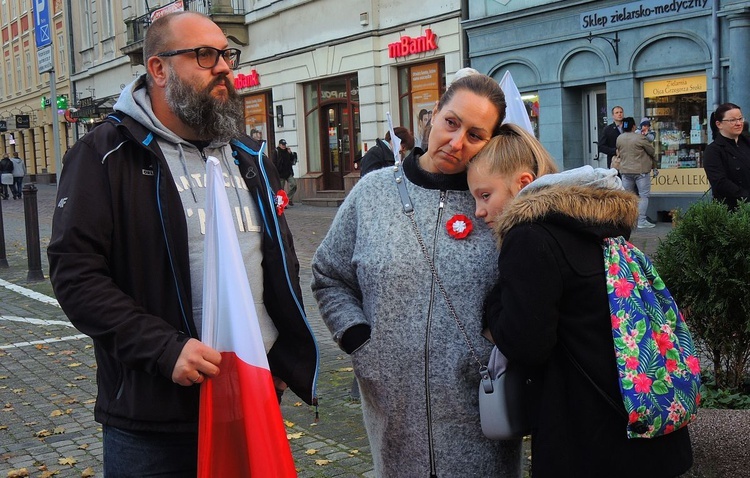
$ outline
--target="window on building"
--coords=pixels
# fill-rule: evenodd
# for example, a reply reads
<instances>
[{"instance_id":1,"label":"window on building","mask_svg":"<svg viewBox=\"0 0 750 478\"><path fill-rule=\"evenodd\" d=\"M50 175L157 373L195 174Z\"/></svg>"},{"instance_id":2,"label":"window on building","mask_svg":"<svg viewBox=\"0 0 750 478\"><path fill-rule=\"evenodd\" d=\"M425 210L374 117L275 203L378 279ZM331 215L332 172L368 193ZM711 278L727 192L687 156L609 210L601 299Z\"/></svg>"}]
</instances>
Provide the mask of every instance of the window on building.
<instances>
[{"instance_id":1,"label":"window on building","mask_svg":"<svg viewBox=\"0 0 750 478\"><path fill-rule=\"evenodd\" d=\"M15 58L16 70L15 68L16 76L16 91L20 93L23 89L22 67L20 55L16 55Z\"/></svg>"},{"instance_id":2,"label":"window on building","mask_svg":"<svg viewBox=\"0 0 750 478\"><path fill-rule=\"evenodd\" d=\"M106 0L100 0L99 2L101 10L102 24L102 29L101 33L102 39L107 39L113 37L115 33L112 15L112 9L110 1Z\"/></svg>"},{"instance_id":3,"label":"window on building","mask_svg":"<svg viewBox=\"0 0 750 478\"><path fill-rule=\"evenodd\" d=\"M79 1L82 26L81 27L81 47L85 50L93 47L93 37L91 17L90 4L90 0L81 0Z\"/></svg>"},{"instance_id":4,"label":"window on building","mask_svg":"<svg viewBox=\"0 0 750 478\"><path fill-rule=\"evenodd\" d=\"M10 16L11 20L12 20L16 19L18 15L17 6L17 0L11 0L9 1L10 5Z\"/></svg>"},{"instance_id":5,"label":"window on building","mask_svg":"<svg viewBox=\"0 0 750 478\"><path fill-rule=\"evenodd\" d=\"M445 89L446 82L443 61L433 61L433 62L407 66L400 68L398 72L399 84L399 105L401 121L401 125L410 129L414 133L415 146L426 149L429 130L427 126L430 122L434 107Z\"/></svg>"},{"instance_id":6,"label":"window on building","mask_svg":"<svg viewBox=\"0 0 750 478\"><path fill-rule=\"evenodd\" d=\"M67 52L65 47L64 36L63 34L58 34L57 37L58 58L59 66L58 76L62 77L67 74Z\"/></svg>"},{"instance_id":7,"label":"window on building","mask_svg":"<svg viewBox=\"0 0 750 478\"><path fill-rule=\"evenodd\" d=\"M692 193L704 194L710 188L703 166L703 154L710 139L707 112L707 77L701 75L657 79L643 82L644 112L651 122L651 131L656 152L657 166L663 172L652 180L651 194Z\"/></svg>"},{"instance_id":8,"label":"window on building","mask_svg":"<svg viewBox=\"0 0 750 478\"><path fill-rule=\"evenodd\" d=\"M11 61L8 57L5 62L5 70L7 73L8 82L7 83L7 93L10 94L13 86L13 81L11 73L13 71L11 68Z\"/></svg>"},{"instance_id":9,"label":"window on building","mask_svg":"<svg viewBox=\"0 0 750 478\"><path fill-rule=\"evenodd\" d=\"M34 83L33 78L34 78L33 73L33 65L30 51L26 51L25 55L26 77L27 83L29 87Z\"/></svg>"},{"instance_id":10,"label":"window on building","mask_svg":"<svg viewBox=\"0 0 750 478\"><path fill-rule=\"evenodd\" d=\"M539 119L540 105L538 92L530 92L528 93L522 93L521 98L526 108L526 111L528 115L536 138L539 139Z\"/></svg>"},{"instance_id":11,"label":"window on building","mask_svg":"<svg viewBox=\"0 0 750 478\"><path fill-rule=\"evenodd\" d=\"M644 113L651 120L659 168L702 168L702 154L708 141L708 134L706 82L706 75L674 78L644 82Z\"/></svg>"}]
</instances>

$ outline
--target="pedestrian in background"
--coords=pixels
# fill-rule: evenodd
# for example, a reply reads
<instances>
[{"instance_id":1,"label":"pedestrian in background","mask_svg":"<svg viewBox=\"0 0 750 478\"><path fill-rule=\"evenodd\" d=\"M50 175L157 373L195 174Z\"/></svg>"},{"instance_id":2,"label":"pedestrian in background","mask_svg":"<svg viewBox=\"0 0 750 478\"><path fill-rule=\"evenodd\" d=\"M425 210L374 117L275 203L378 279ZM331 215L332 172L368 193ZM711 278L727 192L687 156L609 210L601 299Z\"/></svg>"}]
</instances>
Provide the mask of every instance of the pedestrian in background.
<instances>
[{"instance_id":1,"label":"pedestrian in background","mask_svg":"<svg viewBox=\"0 0 750 478\"><path fill-rule=\"evenodd\" d=\"M452 82L433 111L428 151L415 148L396 172L388 168L375 171L357 183L340 208L329 231L314 255L312 288L323 319L338 345L350 355L361 394L364 420L371 448L376 477L520 477L520 440L492 441L482 434L478 411L479 360L486 364L493 346L482 334L482 307L484 298L498 276L491 229L472 220L473 202L466 180L466 163L498 133L505 114L505 98L496 80L477 73ZM430 260L461 325L457 323L431 269Z\"/></svg>"},{"instance_id":2,"label":"pedestrian in background","mask_svg":"<svg viewBox=\"0 0 750 478\"><path fill-rule=\"evenodd\" d=\"M646 137L649 141L653 142L655 139L655 134L651 127L651 122L649 118L643 117L639 125L639 129L641 134Z\"/></svg>"},{"instance_id":3,"label":"pedestrian in background","mask_svg":"<svg viewBox=\"0 0 750 478\"><path fill-rule=\"evenodd\" d=\"M109 478L155 476L196 477L197 467L199 384L221 372L221 353L201 343L204 248L203 211L206 203L205 158L217 157L226 176L227 197L236 218L235 225L271 370L278 391L288 386L304 401L313 403L318 351L305 317L299 283L299 266L283 210L274 199L281 183L270 160L257 154L260 144L243 133L243 101L233 87L233 69L238 66L240 51L230 47L222 30L205 15L185 11L162 16L148 27L143 47L147 73L124 88L109 119L83 137L68 151L59 186L49 249L50 277L58 301L73 325L93 339L97 361L97 395L94 418L103 425L104 476Z\"/></svg>"},{"instance_id":4,"label":"pedestrian in background","mask_svg":"<svg viewBox=\"0 0 750 478\"><path fill-rule=\"evenodd\" d=\"M254 140L260 143L265 141L262 138L262 133L259 129L253 128L252 128L250 132L250 137Z\"/></svg>"},{"instance_id":5,"label":"pedestrian in background","mask_svg":"<svg viewBox=\"0 0 750 478\"><path fill-rule=\"evenodd\" d=\"M13 184L13 164L9 157L9 156L6 152L0 162L0 182L2 187L1 194L4 200L10 199L9 188L11 188Z\"/></svg>"},{"instance_id":6,"label":"pedestrian in background","mask_svg":"<svg viewBox=\"0 0 750 478\"><path fill-rule=\"evenodd\" d=\"M744 120L740 107L732 103L726 103L721 105L711 114L710 123L713 135L713 142L707 146L703 158L703 165L712 190L713 198L723 202L731 209L736 209L738 201L750 199L750 139L742 134Z\"/></svg>"},{"instance_id":7,"label":"pedestrian in background","mask_svg":"<svg viewBox=\"0 0 750 478\"><path fill-rule=\"evenodd\" d=\"M622 180L622 185L624 189L639 195L639 210L637 228L652 228L656 225L648 221L647 214L651 185L651 174L653 170L654 178L658 173L654 144L637 130L634 118L628 116L622 123L623 133L617 137L617 153L621 159L621 164L619 170Z\"/></svg>"},{"instance_id":8,"label":"pedestrian in background","mask_svg":"<svg viewBox=\"0 0 750 478\"><path fill-rule=\"evenodd\" d=\"M384 140L376 139L376 144L366 152L361 161L361 177L363 177L368 173L395 164L395 156L392 150L391 137L390 131L387 131ZM414 138L408 129L399 126L394 128L394 133L400 140L399 157L399 161L403 160L405 156L414 146Z\"/></svg>"},{"instance_id":9,"label":"pedestrian in background","mask_svg":"<svg viewBox=\"0 0 750 478\"><path fill-rule=\"evenodd\" d=\"M13 164L13 185L11 189L13 194L14 199L20 199L22 196L23 180L26 173L25 163L23 159L19 157L18 152L14 152L11 161Z\"/></svg>"},{"instance_id":10,"label":"pedestrian in background","mask_svg":"<svg viewBox=\"0 0 750 478\"><path fill-rule=\"evenodd\" d=\"M622 125L624 114L624 109L620 106L615 106L612 108L613 122L603 128L598 139L598 152L606 154L607 160L607 168L611 168L612 157L615 156L617 146L616 144L618 136L623 132Z\"/></svg>"},{"instance_id":11,"label":"pedestrian in background","mask_svg":"<svg viewBox=\"0 0 750 478\"><path fill-rule=\"evenodd\" d=\"M286 191L289 201L288 206L294 206L293 198L297 190L297 182L294 176L293 166L297 163L297 155L288 148L287 143L285 139L280 139L273 159L281 180L281 189Z\"/></svg>"},{"instance_id":12,"label":"pedestrian in background","mask_svg":"<svg viewBox=\"0 0 750 478\"><path fill-rule=\"evenodd\" d=\"M521 128L513 127L496 137L469 164L468 181L476 202L477 214L493 225L499 249L499 281L488 297L486 316L491 334L501 352L528 375L530 387L529 408L532 427L532 475L536 478L576 478L677 477L692 466L692 451L687 426L659 438L629 439L626 432L628 421L619 388L602 247L605 238L630 235L638 212L635 196L622 190L615 171L587 166L557 174L551 156L533 136ZM610 402L619 404L621 414L614 409ZM572 355L589 378L570 359Z\"/></svg>"}]
</instances>

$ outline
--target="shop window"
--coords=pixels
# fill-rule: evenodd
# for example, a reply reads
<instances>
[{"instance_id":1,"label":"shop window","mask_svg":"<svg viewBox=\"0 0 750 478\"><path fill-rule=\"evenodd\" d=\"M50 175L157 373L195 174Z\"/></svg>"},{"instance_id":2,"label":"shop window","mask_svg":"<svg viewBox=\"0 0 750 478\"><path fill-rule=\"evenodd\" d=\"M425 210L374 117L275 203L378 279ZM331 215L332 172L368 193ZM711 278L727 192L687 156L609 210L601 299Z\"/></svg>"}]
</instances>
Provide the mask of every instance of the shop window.
<instances>
[{"instance_id":1,"label":"shop window","mask_svg":"<svg viewBox=\"0 0 750 478\"><path fill-rule=\"evenodd\" d=\"M267 148L273 148L275 143L272 136L273 130L272 125L269 124L269 120L272 116L269 111L270 111L272 100L269 93L262 93L258 94L250 95L244 97L244 102L245 132L249 135L252 129L258 129L261 133L261 138L268 142Z\"/></svg>"},{"instance_id":2,"label":"shop window","mask_svg":"<svg viewBox=\"0 0 750 478\"><path fill-rule=\"evenodd\" d=\"M706 82L706 76L696 76L644 82L644 114L651 119L658 164L661 169L676 168L702 168L702 160L703 152L708 141Z\"/></svg>"},{"instance_id":3,"label":"shop window","mask_svg":"<svg viewBox=\"0 0 750 478\"><path fill-rule=\"evenodd\" d=\"M706 93L706 75L664 79L644 82L644 113L651 120L658 166L662 170L660 175L652 179L652 193L704 193L710 188L703 168L703 153L708 142L707 98Z\"/></svg>"},{"instance_id":4,"label":"shop window","mask_svg":"<svg viewBox=\"0 0 750 478\"><path fill-rule=\"evenodd\" d=\"M528 93L522 93L521 98L526 108L526 111L528 115L536 138L539 139L539 113L540 109L539 96L537 92L532 92Z\"/></svg>"},{"instance_id":5,"label":"shop window","mask_svg":"<svg viewBox=\"0 0 750 478\"><path fill-rule=\"evenodd\" d=\"M399 84L399 102L401 125L407 127L413 132L415 140L415 146L425 149L427 138L427 126L430 121L434 107L445 89L446 85L443 61L435 61L428 63L408 66L400 68L398 72Z\"/></svg>"}]
</instances>

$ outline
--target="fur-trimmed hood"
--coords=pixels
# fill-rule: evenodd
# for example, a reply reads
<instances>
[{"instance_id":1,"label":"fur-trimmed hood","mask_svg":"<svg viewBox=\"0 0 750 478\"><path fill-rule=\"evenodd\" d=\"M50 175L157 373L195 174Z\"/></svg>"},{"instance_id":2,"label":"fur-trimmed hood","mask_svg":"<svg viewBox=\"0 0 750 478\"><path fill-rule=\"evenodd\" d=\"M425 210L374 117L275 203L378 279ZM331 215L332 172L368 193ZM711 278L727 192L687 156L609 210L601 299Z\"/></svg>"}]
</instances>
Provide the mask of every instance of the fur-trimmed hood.
<instances>
[{"instance_id":1,"label":"fur-trimmed hood","mask_svg":"<svg viewBox=\"0 0 750 478\"><path fill-rule=\"evenodd\" d=\"M638 196L621 189L606 189L587 186L569 185L552 185L542 187L530 193L517 196L507 207L495 224L494 228L499 248L505 236L510 229L519 224L537 221L554 216L558 217L563 216L585 227L605 230L603 237L612 233L629 234L638 219Z\"/></svg>"}]
</instances>

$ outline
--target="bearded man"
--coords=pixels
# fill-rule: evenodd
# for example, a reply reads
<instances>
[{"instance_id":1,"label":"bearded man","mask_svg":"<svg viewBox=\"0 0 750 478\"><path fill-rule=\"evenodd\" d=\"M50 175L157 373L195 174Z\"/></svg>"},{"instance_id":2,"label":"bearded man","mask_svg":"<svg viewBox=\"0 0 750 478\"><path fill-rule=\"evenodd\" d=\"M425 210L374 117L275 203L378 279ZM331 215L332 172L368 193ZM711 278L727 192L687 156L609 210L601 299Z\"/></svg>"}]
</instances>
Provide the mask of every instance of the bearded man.
<instances>
[{"instance_id":1,"label":"bearded man","mask_svg":"<svg viewBox=\"0 0 750 478\"><path fill-rule=\"evenodd\" d=\"M279 396L287 386L308 403L314 403L317 349L303 310L297 260L290 231L276 196L281 187L276 170L262 151L262 144L243 134L243 103L233 87L234 73L240 62L240 50L230 47L221 29L206 16L193 12L178 12L159 18L148 28L143 47L147 73L126 87L114 107L115 114L76 143L67 154L58 189L51 241L48 250L51 280L60 305L73 324L93 339L97 361L98 392L94 418L103 425L104 473L107 477L196 476L199 385L208 377L216 377L222 365L220 353L201 342L205 200L205 161L208 156L218 157L224 174L226 189L270 365Z\"/></svg>"}]
</instances>

